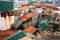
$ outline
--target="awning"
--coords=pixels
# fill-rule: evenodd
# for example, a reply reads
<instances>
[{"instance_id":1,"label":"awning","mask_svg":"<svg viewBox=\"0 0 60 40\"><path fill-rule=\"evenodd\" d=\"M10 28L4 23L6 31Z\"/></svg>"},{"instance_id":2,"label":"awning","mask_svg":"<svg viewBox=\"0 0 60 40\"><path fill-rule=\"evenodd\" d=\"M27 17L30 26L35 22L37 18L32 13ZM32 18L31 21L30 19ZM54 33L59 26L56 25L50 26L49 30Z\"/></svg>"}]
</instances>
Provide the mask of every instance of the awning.
<instances>
[{"instance_id":1,"label":"awning","mask_svg":"<svg viewBox=\"0 0 60 40\"><path fill-rule=\"evenodd\" d=\"M23 5L21 6L28 6L29 4L25 2L21 4Z\"/></svg>"},{"instance_id":2,"label":"awning","mask_svg":"<svg viewBox=\"0 0 60 40\"><path fill-rule=\"evenodd\" d=\"M20 39L18 40L32 40L30 37L26 36Z\"/></svg>"},{"instance_id":3,"label":"awning","mask_svg":"<svg viewBox=\"0 0 60 40\"><path fill-rule=\"evenodd\" d=\"M25 15L20 18L20 20L24 21L36 15L37 14L29 13Z\"/></svg>"},{"instance_id":4,"label":"awning","mask_svg":"<svg viewBox=\"0 0 60 40\"><path fill-rule=\"evenodd\" d=\"M49 24L49 22L46 18L46 20L42 20L39 24L38 27L41 28L47 29Z\"/></svg>"},{"instance_id":5,"label":"awning","mask_svg":"<svg viewBox=\"0 0 60 40\"><path fill-rule=\"evenodd\" d=\"M20 7L19 10L24 10L28 8L30 6L22 6L24 7Z\"/></svg>"},{"instance_id":6,"label":"awning","mask_svg":"<svg viewBox=\"0 0 60 40\"><path fill-rule=\"evenodd\" d=\"M45 15L50 16L50 14L48 13L44 13Z\"/></svg>"},{"instance_id":7,"label":"awning","mask_svg":"<svg viewBox=\"0 0 60 40\"><path fill-rule=\"evenodd\" d=\"M39 7L41 7L43 5L38 3L33 3L32 6Z\"/></svg>"},{"instance_id":8,"label":"awning","mask_svg":"<svg viewBox=\"0 0 60 40\"><path fill-rule=\"evenodd\" d=\"M60 7L55 7L59 9L60 9Z\"/></svg>"},{"instance_id":9,"label":"awning","mask_svg":"<svg viewBox=\"0 0 60 40\"><path fill-rule=\"evenodd\" d=\"M59 14L60 14L60 9L59 11L57 10L53 10L53 12L55 12Z\"/></svg>"},{"instance_id":10,"label":"awning","mask_svg":"<svg viewBox=\"0 0 60 40\"><path fill-rule=\"evenodd\" d=\"M54 15L58 12L53 11L52 14L53 15Z\"/></svg>"},{"instance_id":11,"label":"awning","mask_svg":"<svg viewBox=\"0 0 60 40\"><path fill-rule=\"evenodd\" d=\"M24 32L29 33L33 33L38 29L32 26L28 26L28 27L24 29Z\"/></svg>"},{"instance_id":12,"label":"awning","mask_svg":"<svg viewBox=\"0 0 60 40\"><path fill-rule=\"evenodd\" d=\"M11 35L12 34L16 32L16 30L15 30L9 29L11 30L4 31L0 30L0 35L5 36Z\"/></svg>"},{"instance_id":13,"label":"awning","mask_svg":"<svg viewBox=\"0 0 60 40\"><path fill-rule=\"evenodd\" d=\"M53 7L57 7L57 4L43 4L43 6L48 6Z\"/></svg>"},{"instance_id":14,"label":"awning","mask_svg":"<svg viewBox=\"0 0 60 40\"><path fill-rule=\"evenodd\" d=\"M13 2L12 2L0 1L0 12L9 11L7 10L11 10L15 7L13 7Z\"/></svg>"}]
</instances>

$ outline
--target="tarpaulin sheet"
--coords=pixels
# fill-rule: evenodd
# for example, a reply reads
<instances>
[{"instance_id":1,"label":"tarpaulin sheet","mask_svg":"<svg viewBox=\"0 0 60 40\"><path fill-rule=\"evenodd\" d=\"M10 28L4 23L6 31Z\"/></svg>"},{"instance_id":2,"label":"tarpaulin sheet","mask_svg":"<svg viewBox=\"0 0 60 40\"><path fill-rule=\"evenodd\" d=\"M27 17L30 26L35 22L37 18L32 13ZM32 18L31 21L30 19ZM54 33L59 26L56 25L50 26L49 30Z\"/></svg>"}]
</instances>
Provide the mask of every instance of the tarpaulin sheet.
<instances>
[{"instance_id":1,"label":"tarpaulin sheet","mask_svg":"<svg viewBox=\"0 0 60 40\"><path fill-rule=\"evenodd\" d=\"M0 1L0 12L11 10L14 8L13 3L14 2L8 2Z\"/></svg>"}]
</instances>

